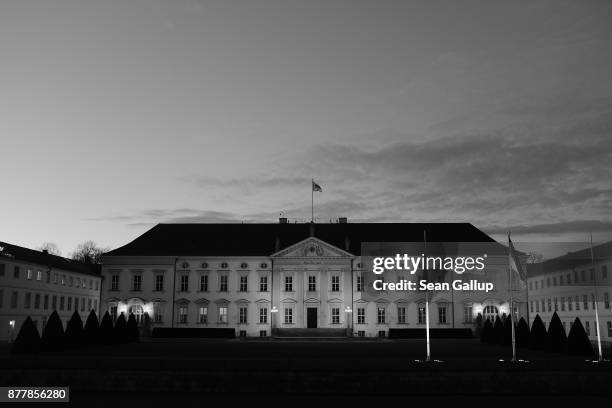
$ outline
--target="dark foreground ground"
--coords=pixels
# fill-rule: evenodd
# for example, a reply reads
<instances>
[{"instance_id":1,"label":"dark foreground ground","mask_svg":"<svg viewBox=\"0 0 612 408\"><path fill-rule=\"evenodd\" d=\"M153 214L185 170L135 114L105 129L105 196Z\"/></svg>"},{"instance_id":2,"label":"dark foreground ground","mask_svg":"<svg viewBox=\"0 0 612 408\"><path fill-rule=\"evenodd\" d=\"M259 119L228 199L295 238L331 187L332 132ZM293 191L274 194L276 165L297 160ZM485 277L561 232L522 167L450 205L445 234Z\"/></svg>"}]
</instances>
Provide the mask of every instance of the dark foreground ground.
<instances>
[{"instance_id":1,"label":"dark foreground ground","mask_svg":"<svg viewBox=\"0 0 612 408\"><path fill-rule=\"evenodd\" d=\"M582 358L518 349L518 357L529 362L510 363L511 349L482 344L477 340L432 339L432 357L438 362L424 363L425 345L422 340L344 341L289 341L158 339L139 343L25 356L11 356L6 347L0 349L0 385L22 386L67 385L71 387L71 400L92 406L105 405L119 400L126 403L179 401L184 404L229 397L238 402L268 401L289 396L309 399L342 397L344 401L358 396L356 402L386 398L417 398L432 397L443 402L458 396L470 396L475 402L512 398L519 404L524 396L612 397L612 366L610 362L595 364Z\"/></svg>"}]
</instances>

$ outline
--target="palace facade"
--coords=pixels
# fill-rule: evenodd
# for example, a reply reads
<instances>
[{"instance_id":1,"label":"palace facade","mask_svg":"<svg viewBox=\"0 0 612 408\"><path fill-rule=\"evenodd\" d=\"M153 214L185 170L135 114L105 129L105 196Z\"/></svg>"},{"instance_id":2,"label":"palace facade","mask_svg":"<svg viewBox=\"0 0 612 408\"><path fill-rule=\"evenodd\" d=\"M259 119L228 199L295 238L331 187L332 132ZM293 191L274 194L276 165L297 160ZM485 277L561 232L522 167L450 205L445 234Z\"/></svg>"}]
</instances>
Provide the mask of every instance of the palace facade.
<instances>
[{"instance_id":1,"label":"palace facade","mask_svg":"<svg viewBox=\"0 0 612 408\"><path fill-rule=\"evenodd\" d=\"M593 342L597 340L597 334L595 314L595 308L597 304L601 341L607 343L612 342L612 309L610 299L612 292L612 242L594 246L592 261L590 247L539 263L528 265L529 314L532 322L535 316L539 314L547 328L555 311L561 320L567 335L576 317L579 317L589 337Z\"/></svg>"},{"instance_id":2,"label":"palace facade","mask_svg":"<svg viewBox=\"0 0 612 408\"><path fill-rule=\"evenodd\" d=\"M373 297L366 291L361 252L363 242L421 242L426 231L428 242L494 242L489 236L468 223L421 224L411 223L349 223L342 219L335 223L290 223L281 218L278 224L159 224L133 241L104 255L102 259L102 308L116 318L121 313L134 313L139 321L148 312L154 327L213 327L234 328L238 336L269 336L286 329L343 329L347 335L364 336L386 336L390 328L423 328L425 323L425 294L421 292L382 292ZM494 283L494 290L487 292L479 291L439 292L430 294L430 326L437 328L474 328L476 317L479 313L488 319L509 312L507 256L488 259L486 270L476 279ZM526 291L517 289L514 294L515 314L527 316ZM437 279L450 282L457 277L448 274ZM471 275L467 272L461 278L468 281Z\"/></svg>"},{"instance_id":3,"label":"palace facade","mask_svg":"<svg viewBox=\"0 0 612 408\"><path fill-rule=\"evenodd\" d=\"M59 315L65 328L72 314L77 311L81 318L84 322L91 310L98 311L100 297L101 279L99 266L86 264L50 254L44 251L38 251L6 243L0 241L0 328L0 341L14 341L24 320L30 315L40 334L49 316L55 309Z\"/></svg>"}]
</instances>

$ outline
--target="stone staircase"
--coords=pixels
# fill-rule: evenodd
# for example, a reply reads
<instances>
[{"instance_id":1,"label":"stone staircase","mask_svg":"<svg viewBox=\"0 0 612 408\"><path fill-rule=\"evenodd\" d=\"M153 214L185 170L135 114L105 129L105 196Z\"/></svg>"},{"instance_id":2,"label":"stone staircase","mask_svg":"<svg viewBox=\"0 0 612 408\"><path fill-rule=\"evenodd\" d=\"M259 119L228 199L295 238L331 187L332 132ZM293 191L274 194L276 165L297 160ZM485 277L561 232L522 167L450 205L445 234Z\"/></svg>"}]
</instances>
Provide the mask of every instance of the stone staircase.
<instances>
[{"instance_id":1,"label":"stone staircase","mask_svg":"<svg viewBox=\"0 0 612 408\"><path fill-rule=\"evenodd\" d=\"M347 338L347 328L288 328L283 329L274 329L273 337L281 339L302 339L306 338L321 339L332 339Z\"/></svg>"}]
</instances>

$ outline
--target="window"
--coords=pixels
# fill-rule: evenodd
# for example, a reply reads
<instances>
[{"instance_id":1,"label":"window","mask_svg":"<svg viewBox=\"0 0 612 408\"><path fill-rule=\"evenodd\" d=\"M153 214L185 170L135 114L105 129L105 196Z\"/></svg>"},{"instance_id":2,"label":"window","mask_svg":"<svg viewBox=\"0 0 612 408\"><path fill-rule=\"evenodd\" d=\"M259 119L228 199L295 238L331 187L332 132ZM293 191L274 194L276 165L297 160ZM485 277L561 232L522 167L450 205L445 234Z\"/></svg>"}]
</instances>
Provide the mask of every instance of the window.
<instances>
[{"instance_id":1,"label":"window","mask_svg":"<svg viewBox=\"0 0 612 408\"><path fill-rule=\"evenodd\" d=\"M538 290L538 281L536 281L534 282L535 286L535 290Z\"/></svg>"},{"instance_id":2,"label":"window","mask_svg":"<svg viewBox=\"0 0 612 408\"><path fill-rule=\"evenodd\" d=\"M32 271L31 269L27 269L26 274L26 278L27 280L31 280L32 278Z\"/></svg>"},{"instance_id":3,"label":"window","mask_svg":"<svg viewBox=\"0 0 612 408\"><path fill-rule=\"evenodd\" d=\"M533 289L533 282L529 282L529 290L532 291Z\"/></svg>"},{"instance_id":4,"label":"window","mask_svg":"<svg viewBox=\"0 0 612 408\"><path fill-rule=\"evenodd\" d=\"M331 287L332 292L338 292L340 291L339 276L335 275L337 276L332 276L332 281L331 279L332 285L332 289Z\"/></svg>"},{"instance_id":5,"label":"window","mask_svg":"<svg viewBox=\"0 0 612 408\"><path fill-rule=\"evenodd\" d=\"M357 311L357 323L360 324L365 324L365 308L358 308Z\"/></svg>"},{"instance_id":6,"label":"window","mask_svg":"<svg viewBox=\"0 0 612 408\"><path fill-rule=\"evenodd\" d=\"M259 323L262 324L267 324L267 318L268 314L267 312L267 308L260 308L259 311Z\"/></svg>"},{"instance_id":7,"label":"window","mask_svg":"<svg viewBox=\"0 0 612 408\"><path fill-rule=\"evenodd\" d=\"M568 273L567 276L567 285L571 285L571 274Z\"/></svg>"},{"instance_id":8,"label":"window","mask_svg":"<svg viewBox=\"0 0 612 408\"><path fill-rule=\"evenodd\" d=\"M592 268L590 269L589 270L590 281L593 281L594 279L594 271Z\"/></svg>"},{"instance_id":9,"label":"window","mask_svg":"<svg viewBox=\"0 0 612 408\"><path fill-rule=\"evenodd\" d=\"M199 306L198 319L199 323L204 324L206 324L208 319L208 308L205 306L201 306L200 308Z\"/></svg>"},{"instance_id":10,"label":"window","mask_svg":"<svg viewBox=\"0 0 612 408\"><path fill-rule=\"evenodd\" d=\"M239 333L239 337L246 337L247 335L247 331L245 330L240 330Z\"/></svg>"},{"instance_id":11,"label":"window","mask_svg":"<svg viewBox=\"0 0 612 408\"><path fill-rule=\"evenodd\" d=\"M76 287L81 287L81 280L80 278L76 278Z\"/></svg>"},{"instance_id":12,"label":"window","mask_svg":"<svg viewBox=\"0 0 612 408\"><path fill-rule=\"evenodd\" d=\"M219 291L222 292L227 292L228 290L228 276L226 275L220 275L220 282Z\"/></svg>"},{"instance_id":13,"label":"window","mask_svg":"<svg viewBox=\"0 0 612 408\"><path fill-rule=\"evenodd\" d=\"M473 306L465 306L464 309L464 323L473 323ZM533 306L533 301L532 303L532 308Z\"/></svg>"},{"instance_id":14,"label":"window","mask_svg":"<svg viewBox=\"0 0 612 408\"><path fill-rule=\"evenodd\" d=\"M268 290L268 281L267 276L260 276L259 284L260 288L260 292L267 292Z\"/></svg>"},{"instance_id":15,"label":"window","mask_svg":"<svg viewBox=\"0 0 612 408\"><path fill-rule=\"evenodd\" d=\"M113 321L114 323L117 319L118 315L118 309L116 305L112 305L110 308L110 314ZM77 308L77 298L75 298L75 311Z\"/></svg>"},{"instance_id":16,"label":"window","mask_svg":"<svg viewBox=\"0 0 612 408\"><path fill-rule=\"evenodd\" d=\"M365 337L365 331L363 330L359 330L358 333L358 337Z\"/></svg>"},{"instance_id":17,"label":"window","mask_svg":"<svg viewBox=\"0 0 612 408\"><path fill-rule=\"evenodd\" d=\"M585 270L583 270L580 272L581 276L581 281L584 282L586 281L586 276L585 272L586 274Z\"/></svg>"},{"instance_id":18,"label":"window","mask_svg":"<svg viewBox=\"0 0 612 408\"><path fill-rule=\"evenodd\" d=\"M568 311L572 311L573 309L573 305L572 298L570 297L568 297L568 300L567 305Z\"/></svg>"},{"instance_id":19,"label":"window","mask_svg":"<svg viewBox=\"0 0 612 408\"><path fill-rule=\"evenodd\" d=\"M377 310L377 320L378 324L385 324L386 320L386 311L385 307L378 307Z\"/></svg>"},{"instance_id":20,"label":"window","mask_svg":"<svg viewBox=\"0 0 612 408\"><path fill-rule=\"evenodd\" d=\"M539 301L535 301L535 307L536 313L539 313L540 311L540 305Z\"/></svg>"},{"instance_id":21,"label":"window","mask_svg":"<svg viewBox=\"0 0 612 408\"><path fill-rule=\"evenodd\" d=\"M208 275L206 274L200 276L200 291L205 292L209 291L208 290Z\"/></svg>"},{"instance_id":22,"label":"window","mask_svg":"<svg viewBox=\"0 0 612 408\"><path fill-rule=\"evenodd\" d=\"M404 307L398 307L398 323L401 324L406 324L406 308Z\"/></svg>"},{"instance_id":23,"label":"window","mask_svg":"<svg viewBox=\"0 0 612 408\"><path fill-rule=\"evenodd\" d=\"M5 271L6 265L4 264L0 264L0 277L6 276L5 275Z\"/></svg>"},{"instance_id":24,"label":"window","mask_svg":"<svg viewBox=\"0 0 612 408\"><path fill-rule=\"evenodd\" d=\"M31 305L31 294L30 292L26 292L25 295L24 303L24 307L25 309L29 309Z\"/></svg>"},{"instance_id":25,"label":"window","mask_svg":"<svg viewBox=\"0 0 612 408\"><path fill-rule=\"evenodd\" d=\"M381 330L379 331L378 332L378 337L382 338L386 337L386 333L385 330Z\"/></svg>"},{"instance_id":26,"label":"window","mask_svg":"<svg viewBox=\"0 0 612 408\"><path fill-rule=\"evenodd\" d=\"M68 284L70 287L74 286L74 278L73 276L69 276L69 279Z\"/></svg>"},{"instance_id":27,"label":"window","mask_svg":"<svg viewBox=\"0 0 612 408\"><path fill-rule=\"evenodd\" d=\"M590 325L589 321L585 321L585 329L587 336L590 336L591 335L590 330Z\"/></svg>"},{"instance_id":28,"label":"window","mask_svg":"<svg viewBox=\"0 0 612 408\"><path fill-rule=\"evenodd\" d=\"M98 291L99 289L99 282L97 279L95 282L95 290Z\"/></svg>"},{"instance_id":29,"label":"window","mask_svg":"<svg viewBox=\"0 0 612 408\"><path fill-rule=\"evenodd\" d=\"M493 323L498 316L499 314L498 308L492 305L487 305L483 310L483 315L484 319L490 320Z\"/></svg>"},{"instance_id":30,"label":"window","mask_svg":"<svg viewBox=\"0 0 612 408\"><path fill-rule=\"evenodd\" d=\"M66 275L62 275L60 284L64 286L66 283Z\"/></svg>"},{"instance_id":31,"label":"window","mask_svg":"<svg viewBox=\"0 0 612 408\"><path fill-rule=\"evenodd\" d=\"M286 276L285 279L285 292L292 292L293 290L292 282L293 284L292 276Z\"/></svg>"},{"instance_id":32,"label":"window","mask_svg":"<svg viewBox=\"0 0 612 408\"><path fill-rule=\"evenodd\" d=\"M316 290L316 276L309 276L308 279L308 291L311 292L315 292Z\"/></svg>"},{"instance_id":33,"label":"window","mask_svg":"<svg viewBox=\"0 0 612 408\"><path fill-rule=\"evenodd\" d=\"M74 299L74 310L77 311L78 311L79 303L79 299L80 298L76 297Z\"/></svg>"},{"instance_id":34,"label":"window","mask_svg":"<svg viewBox=\"0 0 612 408\"><path fill-rule=\"evenodd\" d=\"M552 301L549 297L547 300L547 308L548 312L551 312L552 310Z\"/></svg>"},{"instance_id":35,"label":"window","mask_svg":"<svg viewBox=\"0 0 612 408\"><path fill-rule=\"evenodd\" d=\"M142 276L139 274L137 274L133 276L133 291L141 291Z\"/></svg>"},{"instance_id":36,"label":"window","mask_svg":"<svg viewBox=\"0 0 612 408\"><path fill-rule=\"evenodd\" d=\"M580 302L579 297L580 296L576 295L575 300L575 307L576 311L579 311L580 309Z\"/></svg>"},{"instance_id":37,"label":"window","mask_svg":"<svg viewBox=\"0 0 612 408\"><path fill-rule=\"evenodd\" d=\"M331 323L334 324L340 324L340 308L334 307L331 310Z\"/></svg>"},{"instance_id":38,"label":"window","mask_svg":"<svg viewBox=\"0 0 612 408\"><path fill-rule=\"evenodd\" d=\"M219 318L218 322L221 323L227 323L228 321L228 317L227 312L228 314L228 310L227 306L220 306L219 309L219 314L218 318Z\"/></svg>"},{"instance_id":39,"label":"window","mask_svg":"<svg viewBox=\"0 0 612 408\"><path fill-rule=\"evenodd\" d=\"M153 304L153 308L154 322L157 323L161 323L162 321L162 314L161 305L157 302Z\"/></svg>"},{"instance_id":40,"label":"window","mask_svg":"<svg viewBox=\"0 0 612 408\"><path fill-rule=\"evenodd\" d=\"M418 324L425 324L426 322L426 310L425 306L419 306L418 309Z\"/></svg>"},{"instance_id":41,"label":"window","mask_svg":"<svg viewBox=\"0 0 612 408\"><path fill-rule=\"evenodd\" d=\"M164 275L160 274L159 274L155 276L155 291L163 291L164 289Z\"/></svg>"},{"instance_id":42,"label":"window","mask_svg":"<svg viewBox=\"0 0 612 408\"><path fill-rule=\"evenodd\" d=\"M71 311L72 307L72 297L68 297L67 300L67 310L70 311Z\"/></svg>"},{"instance_id":43,"label":"window","mask_svg":"<svg viewBox=\"0 0 612 408\"><path fill-rule=\"evenodd\" d=\"M583 295L583 308L584 310L588 310L588 297L587 295Z\"/></svg>"},{"instance_id":44,"label":"window","mask_svg":"<svg viewBox=\"0 0 612 408\"><path fill-rule=\"evenodd\" d=\"M260 337L267 337L267 331L265 330L260 330L259 333Z\"/></svg>"},{"instance_id":45,"label":"window","mask_svg":"<svg viewBox=\"0 0 612 408\"><path fill-rule=\"evenodd\" d=\"M48 309L49 305L49 295L47 294L44 295L43 305L43 309L46 310Z\"/></svg>"},{"instance_id":46,"label":"window","mask_svg":"<svg viewBox=\"0 0 612 408\"><path fill-rule=\"evenodd\" d=\"M558 300L556 296L554 299L554 311L556 312L558 309Z\"/></svg>"},{"instance_id":47,"label":"window","mask_svg":"<svg viewBox=\"0 0 612 408\"><path fill-rule=\"evenodd\" d=\"M142 319L143 314L144 315L142 306L136 306L135 312L134 310L133 313L136 314L137 322L140 323L141 323ZM88 299L87 304L88 310L91 311L92 307L92 298Z\"/></svg>"},{"instance_id":48,"label":"window","mask_svg":"<svg viewBox=\"0 0 612 408\"><path fill-rule=\"evenodd\" d=\"M187 310L187 306L180 306L179 309L179 323L186 324L187 322L187 315L188 311Z\"/></svg>"},{"instance_id":49,"label":"window","mask_svg":"<svg viewBox=\"0 0 612 408\"><path fill-rule=\"evenodd\" d=\"M564 285L564 276L561 275L559 278L559 285L562 286Z\"/></svg>"},{"instance_id":50,"label":"window","mask_svg":"<svg viewBox=\"0 0 612 408\"><path fill-rule=\"evenodd\" d=\"M557 286L557 277L555 277L557 276L553 277L553 286Z\"/></svg>"},{"instance_id":51,"label":"window","mask_svg":"<svg viewBox=\"0 0 612 408\"><path fill-rule=\"evenodd\" d=\"M608 321L607 323L607 327L608 337L612 337L612 321Z\"/></svg>"},{"instance_id":52,"label":"window","mask_svg":"<svg viewBox=\"0 0 612 408\"><path fill-rule=\"evenodd\" d=\"M85 298L82 298L81 301L81 312L85 311Z\"/></svg>"},{"instance_id":53,"label":"window","mask_svg":"<svg viewBox=\"0 0 612 408\"><path fill-rule=\"evenodd\" d=\"M64 296L60 296L60 302L59 307L60 311L63 310L64 310L65 301L65 297Z\"/></svg>"},{"instance_id":54,"label":"window","mask_svg":"<svg viewBox=\"0 0 612 408\"><path fill-rule=\"evenodd\" d=\"M19 266L15 266L14 269L14 277L15 279L19 279L20 275L20 268Z\"/></svg>"},{"instance_id":55,"label":"window","mask_svg":"<svg viewBox=\"0 0 612 408\"><path fill-rule=\"evenodd\" d=\"M181 292L185 292L189 290L189 276L185 274L182 274L180 278L180 290Z\"/></svg>"},{"instance_id":56,"label":"window","mask_svg":"<svg viewBox=\"0 0 612 408\"><path fill-rule=\"evenodd\" d=\"M293 322L293 309L289 307L285 307L287 308L284 308L284 323L287 324L292 324Z\"/></svg>"},{"instance_id":57,"label":"window","mask_svg":"<svg viewBox=\"0 0 612 408\"><path fill-rule=\"evenodd\" d=\"M565 297L561 297L560 309L561 311L565 311Z\"/></svg>"},{"instance_id":58,"label":"window","mask_svg":"<svg viewBox=\"0 0 612 408\"><path fill-rule=\"evenodd\" d=\"M41 281L42 279L42 273L39 269L36 273L36 279L37 281Z\"/></svg>"},{"instance_id":59,"label":"window","mask_svg":"<svg viewBox=\"0 0 612 408\"><path fill-rule=\"evenodd\" d=\"M607 266L605 265L603 265L601 269L602 273L602 279L607 279Z\"/></svg>"},{"instance_id":60,"label":"window","mask_svg":"<svg viewBox=\"0 0 612 408\"><path fill-rule=\"evenodd\" d=\"M248 276L240 276L240 284L239 291L242 292L247 292L248 290Z\"/></svg>"},{"instance_id":61,"label":"window","mask_svg":"<svg viewBox=\"0 0 612 408\"><path fill-rule=\"evenodd\" d=\"M11 302L10 304L13 309L17 308L18 300L18 292L16 291L12 291L11 296Z\"/></svg>"},{"instance_id":62,"label":"window","mask_svg":"<svg viewBox=\"0 0 612 408\"><path fill-rule=\"evenodd\" d=\"M113 274L111 277L111 291L119 291L119 275L117 274ZM77 279L77 287L79 283L79 279Z\"/></svg>"},{"instance_id":63,"label":"window","mask_svg":"<svg viewBox=\"0 0 612 408\"><path fill-rule=\"evenodd\" d=\"M604 305L605 309L610 309L610 303L609 294L610 293L606 292L604 294Z\"/></svg>"},{"instance_id":64,"label":"window","mask_svg":"<svg viewBox=\"0 0 612 408\"><path fill-rule=\"evenodd\" d=\"M438 316L439 324L446 324L447 322L447 307L445 306L439 306L438 309Z\"/></svg>"},{"instance_id":65,"label":"window","mask_svg":"<svg viewBox=\"0 0 612 408\"><path fill-rule=\"evenodd\" d=\"M242 305L239 309L239 324L246 324L247 322L247 307L243 306Z\"/></svg>"},{"instance_id":66,"label":"window","mask_svg":"<svg viewBox=\"0 0 612 408\"><path fill-rule=\"evenodd\" d=\"M57 308L57 297L58 296L54 295L52 297L52 310L56 310Z\"/></svg>"},{"instance_id":67,"label":"window","mask_svg":"<svg viewBox=\"0 0 612 408\"><path fill-rule=\"evenodd\" d=\"M533 313L534 313L534 301L531 301L530 304L530 312Z\"/></svg>"},{"instance_id":68,"label":"window","mask_svg":"<svg viewBox=\"0 0 612 408\"><path fill-rule=\"evenodd\" d=\"M363 290L363 280L362 276L359 275L355 278L357 278L357 282L356 280L357 286L357 292L362 292Z\"/></svg>"}]
</instances>

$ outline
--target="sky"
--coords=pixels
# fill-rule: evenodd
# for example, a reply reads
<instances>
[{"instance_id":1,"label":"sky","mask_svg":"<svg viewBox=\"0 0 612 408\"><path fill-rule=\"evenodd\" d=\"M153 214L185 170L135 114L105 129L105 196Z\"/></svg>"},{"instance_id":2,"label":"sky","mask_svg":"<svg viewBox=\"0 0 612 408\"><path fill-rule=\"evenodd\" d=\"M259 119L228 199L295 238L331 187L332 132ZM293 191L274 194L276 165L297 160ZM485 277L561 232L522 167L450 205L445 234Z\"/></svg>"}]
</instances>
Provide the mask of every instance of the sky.
<instances>
[{"instance_id":1,"label":"sky","mask_svg":"<svg viewBox=\"0 0 612 408\"><path fill-rule=\"evenodd\" d=\"M312 177L324 188L315 195L315 212L320 221L344 216L355 222L470 222L501 240L509 229L518 242L586 242L591 231L597 241L612 239L612 52L612 3L605 1L495 1L288 0L56 1L5 0L0 3L0 192L0 240L34 248L45 242L55 242L65 255L86 239L112 249L125 244L159 222L276 221L280 214L293 219L310 219Z\"/></svg>"}]
</instances>

